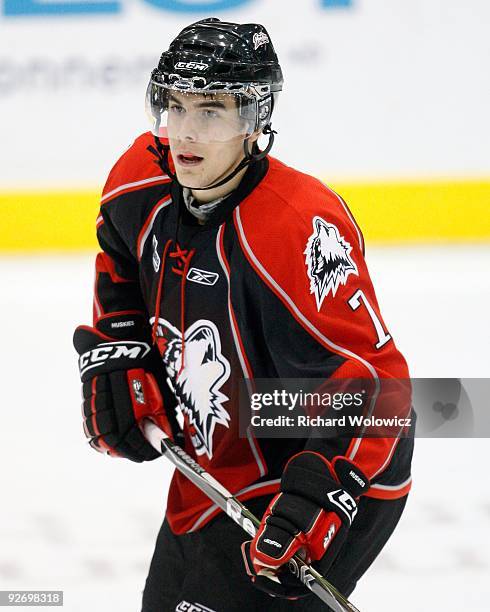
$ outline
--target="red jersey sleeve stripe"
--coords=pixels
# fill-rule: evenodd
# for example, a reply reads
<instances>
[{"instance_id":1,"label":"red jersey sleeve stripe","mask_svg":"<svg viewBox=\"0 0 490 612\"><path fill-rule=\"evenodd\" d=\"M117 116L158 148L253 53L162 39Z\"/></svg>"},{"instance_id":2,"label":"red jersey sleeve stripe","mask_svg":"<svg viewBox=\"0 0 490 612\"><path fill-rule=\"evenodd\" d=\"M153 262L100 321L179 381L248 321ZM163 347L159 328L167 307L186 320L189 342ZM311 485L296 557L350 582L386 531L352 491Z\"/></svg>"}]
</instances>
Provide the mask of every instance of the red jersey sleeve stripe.
<instances>
[{"instance_id":1,"label":"red jersey sleeve stripe","mask_svg":"<svg viewBox=\"0 0 490 612\"><path fill-rule=\"evenodd\" d=\"M230 266L226 258L223 242L224 230L225 225L222 225L217 233L216 242L216 248L217 256L226 278L228 290L228 305L229 317L235 346L239 359L244 377L248 385L252 385L253 373L247 356L245 350L236 319L231 300L230 273ZM258 445L252 430L251 425L247 429L247 438L259 470L260 477L264 477L267 472L265 459Z\"/></svg>"},{"instance_id":2,"label":"red jersey sleeve stripe","mask_svg":"<svg viewBox=\"0 0 490 612\"><path fill-rule=\"evenodd\" d=\"M104 313L102 306L99 299L98 292L99 271L96 269L95 276L94 284L93 305L93 318L94 322L98 320Z\"/></svg>"},{"instance_id":3,"label":"red jersey sleeve stripe","mask_svg":"<svg viewBox=\"0 0 490 612\"><path fill-rule=\"evenodd\" d=\"M144 249L146 241L153 227L154 222L159 212L164 208L172 203L171 196L168 195L158 202L154 207L150 213L143 226L139 234L137 242L137 255L138 261L141 259Z\"/></svg>"},{"instance_id":4,"label":"red jersey sleeve stripe","mask_svg":"<svg viewBox=\"0 0 490 612\"><path fill-rule=\"evenodd\" d=\"M217 255L227 281L228 291L228 306L230 322L235 343L243 372L246 378L253 378L252 368L246 355L236 321L236 319L231 302L230 275L230 267L225 255L223 244L224 225L220 227L220 228L217 234L216 243L216 247Z\"/></svg>"},{"instance_id":5,"label":"red jersey sleeve stripe","mask_svg":"<svg viewBox=\"0 0 490 612\"><path fill-rule=\"evenodd\" d=\"M338 199L350 221L355 229L358 236L359 244L362 253L365 253L365 248L363 235L349 208L343 198L327 185L324 184L327 189Z\"/></svg>"},{"instance_id":6,"label":"red jersey sleeve stripe","mask_svg":"<svg viewBox=\"0 0 490 612\"><path fill-rule=\"evenodd\" d=\"M156 184L170 182L170 178L166 175L160 175L144 179L124 184L117 187L102 196L101 203L106 203L118 195L139 189L140 187L144 187L150 184Z\"/></svg>"},{"instance_id":7,"label":"red jersey sleeve stripe","mask_svg":"<svg viewBox=\"0 0 490 612\"><path fill-rule=\"evenodd\" d=\"M242 502L256 497L275 494L279 491L280 479L273 479L275 480L266 481L262 483L258 483L244 488L233 496L237 497ZM221 508L215 504L214 504L201 514L188 531L188 533L195 531L200 528L210 520L222 512Z\"/></svg>"},{"instance_id":8,"label":"red jersey sleeve stripe","mask_svg":"<svg viewBox=\"0 0 490 612\"><path fill-rule=\"evenodd\" d=\"M397 437L395 438L357 438L352 441L346 454L349 459L353 460L357 457L371 454L369 449L380 444L385 444L387 440L392 440L391 446L387 448L386 457L379 467L370 466L369 475L370 481L378 475L388 466L398 443L401 438ZM400 435L404 428L400 427ZM366 457L366 462L369 460Z\"/></svg>"},{"instance_id":9,"label":"red jersey sleeve stripe","mask_svg":"<svg viewBox=\"0 0 490 612\"><path fill-rule=\"evenodd\" d=\"M366 496L371 498L388 500L393 499L397 499L408 494L412 485L412 478L411 476L405 481L397 485L385 485L373 484L365 495Z\"/></svg>"}]
</instances>

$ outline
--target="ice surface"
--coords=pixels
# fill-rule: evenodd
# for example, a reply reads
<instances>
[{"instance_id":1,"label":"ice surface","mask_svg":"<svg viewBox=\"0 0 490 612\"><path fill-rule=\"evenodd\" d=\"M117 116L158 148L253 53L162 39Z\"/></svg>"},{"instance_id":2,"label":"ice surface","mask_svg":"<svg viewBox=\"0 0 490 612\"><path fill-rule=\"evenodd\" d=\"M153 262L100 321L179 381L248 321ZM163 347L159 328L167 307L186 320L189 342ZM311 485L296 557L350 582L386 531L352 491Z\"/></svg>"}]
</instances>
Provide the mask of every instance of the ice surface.
<instances>
[{"instance_id":1,"label":"ice surface","mask_svg":"<svg viewBox=\"0 0 490 612\"><path fill-rule=\"evenodd\" d=\"M138 612L145 576L165 506L166 491L171 473L164 460L142 465L106 458L88 449L81 431L79 383L71 337L76 324L90 322L93 273L91 256L1 257L2 407L0 426L1 471L0 542L0 589L64 589L66 612ZM490 497L486 473L488 440L418 440L414 465L414 488L398 530L351 598L363 612L487 611L490 599ZM385 320L397 343L406 356L413 376L489 377L490 246L458 247L368 248L367 258ZM471 467L476 463L484 471L482 476Z\"/></svg>"}]
</instances>

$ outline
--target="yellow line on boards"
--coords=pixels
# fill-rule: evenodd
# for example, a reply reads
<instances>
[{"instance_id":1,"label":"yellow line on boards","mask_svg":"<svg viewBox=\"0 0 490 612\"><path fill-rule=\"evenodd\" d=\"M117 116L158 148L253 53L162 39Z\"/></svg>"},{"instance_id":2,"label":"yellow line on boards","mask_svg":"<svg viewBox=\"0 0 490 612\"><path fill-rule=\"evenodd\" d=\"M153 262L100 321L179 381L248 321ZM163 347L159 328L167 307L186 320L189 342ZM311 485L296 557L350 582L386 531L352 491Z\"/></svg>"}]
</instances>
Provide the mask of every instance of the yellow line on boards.
<instances>
[{"instance_id":1,"label":"yellow line on boards","mask_svg":"<svg viewBox=\"0 0 490 612\"><path fill-rule=\"evenodd\" d=\"M97 242L95 236L95 222L99 207L99 193L95 191L59 191L22 192L0 193L0 208L3 222L0 226L0 251L56 251L97 249Z\"/></svg>"},{"instance_id":2,"label":"yellow line on boards","mask_svg":"<svg viewBox=\"0 0 490 612\"><path fill-rule=\"evenodd\" d=\"M486 181L442 181L395 183L349 184L331 185L343 196L364 233L366 241L387 242L437 242L468 241L475 242L490 241L490 180Z\"/></svg>"},{"instance_id":3,"label":"yellow line on boards","mask_svg":"<svg viewBox=\"0 0 490 612\"><path fill-rule=\"evenodd\" d=\"M424 243L462 241L481 242L490 240L490 179L474 181L379 182L367 183L329 183L345 199L362 230L367 241L381 243ZM92 190L80 191L46 191L6 192L0 193L0 208L2 220L0 224L0 251L7 252L95 250L97 246L95 238L95 222L99 206L99 192Z\"/></svg>"}]
</instances>

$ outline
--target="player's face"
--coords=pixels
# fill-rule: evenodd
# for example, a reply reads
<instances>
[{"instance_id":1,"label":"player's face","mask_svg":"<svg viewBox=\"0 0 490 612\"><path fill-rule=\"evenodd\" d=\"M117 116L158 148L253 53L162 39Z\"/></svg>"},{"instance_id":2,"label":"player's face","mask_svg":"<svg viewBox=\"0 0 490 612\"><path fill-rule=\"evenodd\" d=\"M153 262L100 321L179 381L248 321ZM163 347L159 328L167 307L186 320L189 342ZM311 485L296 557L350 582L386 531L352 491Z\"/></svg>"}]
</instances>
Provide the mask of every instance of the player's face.
<instances>
[{"instance_id":1,"label":"player's face","mask_svg":"<svg viewBox=\"0 0 490 612\"><path fill-rule=\"evenodd\" d=\"M240 118L235 97L227 94L202 95L172 92L169 98L168 119L168 134L171 152L179 182L191 188L203 188L215 183L228 175L243 159L243 143L246 137L246 123Z\"/></svg>"}]
</instances>

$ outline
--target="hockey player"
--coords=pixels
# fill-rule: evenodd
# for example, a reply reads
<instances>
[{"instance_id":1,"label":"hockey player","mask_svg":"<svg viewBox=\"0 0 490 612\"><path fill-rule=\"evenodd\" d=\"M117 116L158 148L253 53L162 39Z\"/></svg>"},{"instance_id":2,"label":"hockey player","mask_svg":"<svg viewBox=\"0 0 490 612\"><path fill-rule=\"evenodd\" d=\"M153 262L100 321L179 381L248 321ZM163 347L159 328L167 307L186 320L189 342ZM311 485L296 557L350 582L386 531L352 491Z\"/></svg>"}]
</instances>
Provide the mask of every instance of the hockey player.
<instances>
[{"instance_id":1,"label":"hockey player","mask_svg":"<svg viewBox=\"0 0 490 612\"><path fill-rule=\"evenodd\" d=\"M403 511L411 483L410 470L413 440L408 437L368 438L257 439L250 428L240 437L238 419L239 379L269 378L368 379L378 386L381 379L408 379L407 365L384 325L366 266L362 234L342 198L314 178L290 168L269 155L274 139L270 121L284 79L269 35L262 26L207 19L185 28L170 45L151 76L146 100L153 131L140 135L114 166L104 188L96 232L102 251L97 255L93 327L79 326L74 336L83 384L84 430L95 450L141 463L158 457L138 426L146 414L183 445L188 453L263 519L258 535L251 540L180 473L173 474L164 522L159 533L143 596L143 612L325 610L325 605L283 570L292 555L299 551L347 596L389 539ZM269 139L264 151L259 148L259 137Z\"/></svg>"}]
</instances>

